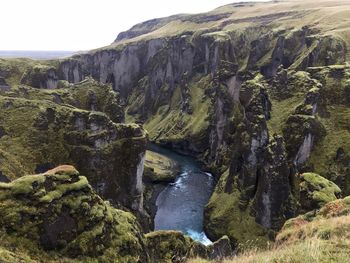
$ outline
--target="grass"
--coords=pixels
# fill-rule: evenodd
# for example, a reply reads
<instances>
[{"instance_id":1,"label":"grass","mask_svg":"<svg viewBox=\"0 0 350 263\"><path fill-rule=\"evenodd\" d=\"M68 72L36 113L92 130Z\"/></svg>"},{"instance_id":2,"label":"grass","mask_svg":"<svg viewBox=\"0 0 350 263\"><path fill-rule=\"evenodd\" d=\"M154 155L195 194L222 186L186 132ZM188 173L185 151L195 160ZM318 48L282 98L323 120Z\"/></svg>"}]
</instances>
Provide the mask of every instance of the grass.
<instances>
[{"instance_id":1,"label":"grass","mask_svg":"<svg viewBox=\"0 0 350 263\"><path fill-rule=\"evenodd\" d=\"M289 263L294 263L333 262L338 263L345 262L350 255L350 215L332 218L325 218L308 223L303 224L300 226L296 226L292 229L287 229L289 234L287 238L282 235L287 235L282 231L277 238L277 243L273 245L270 249L264 250L254 249L243 253L231 259L222 260L223 263L274 263L278 262ZM207 263L211 261L200 259L194 259L186 262L190 263ZM281 241L284 237L285 240Z\"/></svg>"},{"instance_id":2,"label":"grass","mask_svg":"<svg viewBox=\"0 0 350 263\"><path fill-rule=\"evenodd\" d=\"M329 107L330 117L328 118L320 118L321 121L325 128L326 128L327 134L323 140L313 148L309 162L311 164L314 166L314 171L321 174L327 175L329 170L329 162L336 156L336 152L339 147L343 148L346 152L350 152L350 127L349 123L350 117L350 111L349 107L341 105L334 105Z\"/></svg>"},{"instance_id":3,"label":"grass","mask_svg":"<svg viewBox=\"0 0 350 263\"><path fill-rule=\"evenodd\" d=\"M223 189L229 175L227 170L220 178L215 190L212 195L206 208L206 226L215 236L219 237L226 235L232 240L238 240L241 249L245 249L253 247L266 247L268 240L266 231L255 222L255 218L249 214L251 209L247 207L244 211L239 208L240 202L240 193L236 186L232 187L234 188L231 193L227 193Z\"/></svg>"},{"instance_id":4,"label":"grass","mask_svg":"<svg viewBox=\"0 0 350 263\"><path fill-rule=\"evenodd\" d=\"M192 114L188 114L180 109L182 101L180 87L177 87L174 91L169 105L159 107L158 111L145 123L144 127L149 133L151 140L160 140L177 141L182 140L185 138L191 140L200 140L207 129L209 125L209 110L211 103L208 97L204 97L205 88L207 87L208 77L204 77L199 82L189 84L190 105L193 110Z\"/></svg>"},{"instance_id":5,"label":"grass","mask_svg":"<svg viewBox=\"0 0 350 263\"><path fill-rule=\"evenodd\" d=\"M271 135L275 133L281 135L282 135L282 130L285 123L289 116L293 114L295 110L296 107L304 101L304 97L303 94L296 94L295 96L282 100L271 99L272 108L271 113L271 119L267 121L268 129Z\"/></svg>"},{"instance_id":6,"label":"grass","mask_svg":"<svg viewBox=\"0 0 350 263\"><path fill-rule=\"evenodd\" d=\"M219 8L207 13L208 16L220 14L231 13L231 15L225 16L218 20L214 21L203 21L199 22L194 20L195 16L191 15L183 15L166 18L157 21L157 25L151 25L143 24L137 25L139 29L145 30L145 33L133 38L117 42L106 48L117 47L129 43L158 38L162 38L204 30L208 28L215 28L218 33L223 31L229 33L237 29L244 28L248 28L254 25L258 24L260 29L263 26L284 29L299 29L307 25L319 31L320 35L329 35L337 37L350 44L350 21L349 17L350 7L350 2L346 0L339 1L319 0L316 6L314 0L306 0L304 1L272 1L265 3L258 3L235 6L229 5Z\"/></svg>"}]
</instances>

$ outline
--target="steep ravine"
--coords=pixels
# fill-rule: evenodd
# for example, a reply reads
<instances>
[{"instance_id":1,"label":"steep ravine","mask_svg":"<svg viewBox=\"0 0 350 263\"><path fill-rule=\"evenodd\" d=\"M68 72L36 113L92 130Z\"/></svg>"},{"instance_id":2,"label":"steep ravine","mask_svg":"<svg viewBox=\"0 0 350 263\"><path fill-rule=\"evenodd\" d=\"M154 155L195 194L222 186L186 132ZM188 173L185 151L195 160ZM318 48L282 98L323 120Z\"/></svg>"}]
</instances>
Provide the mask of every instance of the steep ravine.
<instances>
[{"instance_id":1,"label":"steep ravine","mask_svg":"<svg viewBox=\"0 0 350 263\"><path fill-rule=\"evenodd\" d=\"M224 10L198 16L172 17L177 21L164 26L165 20L146 22L123 34L110 46L62 60L42 62L0 61L0 89L3 95L0 101L0 158L8 161L0 164L0 176L12 180L46 166L67 163L74 164L89 180L91 185L102 197L142 215L143 209L156 218L156 228L175 229L191 234L189 230L202 233L202 208L207 203L204 213L204 230L212 241L227 235L235 247L247 244L261 248L274 239L286 220L305 212L320 208L322 204L350 194L349 164L350 160L350 101L349 30L337 23L331 24L338 16L329 1L314 9L314 2L306 0L297 5L276 1L246 6L226 6ZM159 195L157 216L147 205L154 191L142 191L141 182L144 152L148 139L199 159L211 170L218 182L209 200L201 200L208 188L195 188L206 180L198 180L205 175L191 163L188 171L185 164L180 176ZM163 216L170 225L159 225L157 220ZM198 193L198 198L195 208L191 208L191 202ZM333 14L323 21L318 19L325 14ZM141 224L149 219L139 218ZM305 172L312 172L312 176L305 176ZM314 196L314 188L320 188ZM349 4L344 11L350 12ZM277 8L279 13L271 14ZM133 39L125 36L139 36ZM336 183L340 190L330 183Z\"/></svg>"},{"instance_id":2,"label":"steep ravine","mask_svg":"<svg viewBox=\"0 0 350 263\"><path fill-rule=\"evenodd\" d=\"M211 174L202 171L198 163L191 157L181 155L165 148L154 145L152 145L151 149L156 152L176 161L180 166L180 173L173 183L168 184L166 188L159 194L156 202L157 210L154 221L155 230L178 230L188 235L194 239L207 245L211 243L211 242L206 236L203 230L203 214L204 208L210 197L213 190L214 180Z\"/></svg>"}]
</instances>

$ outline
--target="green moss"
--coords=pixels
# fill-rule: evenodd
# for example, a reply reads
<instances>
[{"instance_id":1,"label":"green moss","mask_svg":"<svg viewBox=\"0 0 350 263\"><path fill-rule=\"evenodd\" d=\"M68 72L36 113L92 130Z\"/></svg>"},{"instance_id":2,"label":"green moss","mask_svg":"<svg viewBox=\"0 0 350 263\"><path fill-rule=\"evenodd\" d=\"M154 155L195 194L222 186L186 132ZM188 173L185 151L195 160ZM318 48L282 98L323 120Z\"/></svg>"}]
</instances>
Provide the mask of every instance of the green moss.
<instances>
[{"instance_id":1,"label":"green moss","mask_svg":"<svg viewBox=\"0 0 350 263\"><path fill-rule=\"evenodd\" d=\"M55 191L51 191L46 194L46 195L41 197L40 200L40 202L51 202L56 199L58 199L63 196L63 195L68 193L71 191L81 190L82 189L88 187L88 182L86 177L82 176L80 176L78 181L73 183L66 184L62 184L57 187Z\"/></svg>"},{"instance_id":2,"label":"green moss","mask_svg":"<svg viewBox=\"0 0 350 263\"><path fill-rule=\"evenodd\" d=\"M33 192L33 183L41 183L46 180L45 179L43 175L39 175L41 176L28 176L22 177L12 182L8 183L0 183L0 189L2 190L0 195L0 199L4 199L8 197L9 196L14 195L29 194Z\"/></svg>"},{"instance_id":3,"label":"green moss","mask_svg":"<svg viewBox=\"0 0 350 263\"><path fill-rule=\"evenodd\" d=\"M319 175L314 173L305 173L301 175L302 181L300 185L301 191L305 191L312 200L317 203L318 207L320 207L325 204L329 202L337 199L337 195L339 195L341 191L339 187L334 183Z\"/></svg>"},{"instance_id":4,"label":"green moss","mask_svg":"<svg viewBox=\"0 0 350 263\"><path fill-rule=\"evenodd\" d=\"M208 86L208 77L204 77L200 81L190 84L189 91L190 99L191 97L190 105L192 109L192 114L189 114L180 110L182 101L179 88L175 89L171 99L171 102L169 106L161 106L153 116L145 123L144 127L149 133L151 140L176 142L185 140L188 141L192 141L196 144L201 144L205 138L207 130L209 126L209 111L211 103L208 97L204 95L205 90Z\"/></svg>"},{"instance_id":5,"label":"green moss","mask_svg":"<svg viewBox=\"0 0 350 263\"><path fill-rule=\"evenodd\" d=\"M28 257L28 261L33 258L48 262L97 262L134 262L138 261L147 262L147 255L144 250L143 237L135 217L129 213L114 209L109 203L104 201L93 192L85 177L65 167L52 170L45 174L26 176L7 184L2 184L0 190L1 199L0 204L0 222L2 226L0 233L2 237L2 246L7 245L12 248L20 249ZM48 191L47 195L43 197L40 193ZM65 210L69 207L69 215ZM47 250L56 249L51 252Z\"/></svg>"},{"instance_id":6,"label":"green moss","mask_svg":"<svg viewBox=\"0 0 350 263\"><path fill-rule=\"evenodd\" d=\"M47 60L48 61L39 61L23 58L15 58L11 59L0 59L0 70L1 74L11 86L16 86L19 84L22 77L25 72L30 69L34 67L47 67L52 66L56 62Z\"/></svg>"},{"instance_id":7,"label":"green moss","mask_svg":"<svg viewBox=\"0 0 350 263\"><path fill-rule=\"evenodd\" d=\"M167 263L180 261L188 259L189 257L202 256L206 256L206 248L202 245L194 241L190 238L177 231L156 231L145 235L147 245L149 249L150 254L151 262Z\"/></svg>"},{"instance_id":8,"label":"green moss","mask_svg":"<svg viewBox=\"0 0 350 263\"><path fill-rule=\"evenodd\" d=\"M175 177L177 176L178 170L176 166L177 164L172 160L163 155L157 153L152 151L146 151L145 162L145 170L144 175L146 180L150 180L153 182L163 182L174 181Z\"/></svg>"},{"instance_id":9,"label":"green moss","mask_svg":"<svg viewBox=\"0 0 350 263\"><path fill-rule=\"evenodd\" d=\"M328 108L330 114L328 118L321 118L320 120L325 128L326 130L326 135L323 139L319 144L315 145L310 157L309 164L313 166L313 170L318 173L326 175L328 178L333 180L332 175L332 171L329 171L329 167L333 160L336 155L336 151L340 148L344 148L345 152L350 152L350 134L349 132L350 128L349 123L350 109L346 106L339 105L335 105Z\"/></svg>"},{"instance_id":10,"label":"green moss","mask_svg":"<svg viewBox=\"0 0 350 263\"><path fill-rule=\"evenodd\" d=\"M271 99L272 108L271 113L271 117L267 122L268 128L271 135L275 133L280 135L282 134L282 130L288 118L294 111L297 105L299 105L304 99L303 95L300 94L284 100L281 100Z\"/></svg>"},{"instance_id":11,"label":"green moss","mask_svg":"<svg viewBox=\"0 0 350 263\"><path fill-rule=\"evenodd\" d=\"M255 222L255 218L250 213L250 204L246 209L242 210L240 209L241 199L241 195L235 184L231 192L227 192L224 190L228 179L229 174L227 170L221 177L207 205L205 213L205 224L207 233L211 236L220 237L226 234L230 239L230 240L238 242L241 249L245 250L254 247L265 247L268 242L267 232L259 225Z\"/></svg>"}]
</instances>

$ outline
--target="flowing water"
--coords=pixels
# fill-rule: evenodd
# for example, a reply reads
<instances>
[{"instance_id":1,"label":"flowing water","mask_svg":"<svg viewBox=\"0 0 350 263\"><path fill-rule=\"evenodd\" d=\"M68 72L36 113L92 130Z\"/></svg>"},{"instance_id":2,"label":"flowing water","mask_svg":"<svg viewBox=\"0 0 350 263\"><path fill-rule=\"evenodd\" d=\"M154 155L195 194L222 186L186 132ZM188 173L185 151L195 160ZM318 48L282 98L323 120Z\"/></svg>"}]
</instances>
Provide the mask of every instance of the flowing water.
<instances>
[{"instance_id":1,"label":"flowing water","mask_svg":"<svg viewBox=\"0 0 350 263\"><path fill-rule=\"evenodd\" d=\"M180 155L172 151L153 145L149 149L166 156L178 162L181 167L181 172L174 183L168 185L159 195L156 202L157 208L155 219L155 230L178 230L190 236L195 240L199 241L206 245L211 243L203 231L203 214L204 208L208 201L213 190L214 180L211 174L202 171L198 163L191 157Z\"/></svg>"}]
</instances>

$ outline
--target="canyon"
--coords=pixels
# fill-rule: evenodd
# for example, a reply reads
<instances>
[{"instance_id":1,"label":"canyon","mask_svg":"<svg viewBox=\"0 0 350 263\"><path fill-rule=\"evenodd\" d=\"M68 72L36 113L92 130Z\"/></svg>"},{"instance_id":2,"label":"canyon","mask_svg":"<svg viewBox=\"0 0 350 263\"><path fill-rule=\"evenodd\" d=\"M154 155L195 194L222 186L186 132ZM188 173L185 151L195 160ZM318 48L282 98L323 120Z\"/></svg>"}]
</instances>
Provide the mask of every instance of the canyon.
<instances>
[{"instance_id":1,"label":"canyon","mask_svg":"<svg viewBox=\"0 0 350 263\"><path fill-rule=\"evenodd\" d=\"M290 229L296 229L299 221L311 223L320 217L308 217L309 213L319 213L331 204L341 204L341 211L347 214L347 197L350 193L350 70L348 49L350 42L350 1L294 1L236 3L224 6L207 13L191 15L182 14L143 22L120 34L111 45L62 59L41 60L23 59L0 59L0 201L6 246L0 250L10 261L49 262L50 253L54 254L52 262L170 262L182 262L195 257L212 260L234 255L253 248L265 249L270 242L282 242L291 239ZM199 226L194 236L182 225L176 226L178 217ZM21 243L23 254L15 255L10 246ZM197 204L190 206L191 194ZM181 192L183 180L186 192ZM334 217L346 215L339 212ZM64 254L63 261L57 259Z\"/></svg>"}]
</instances>

